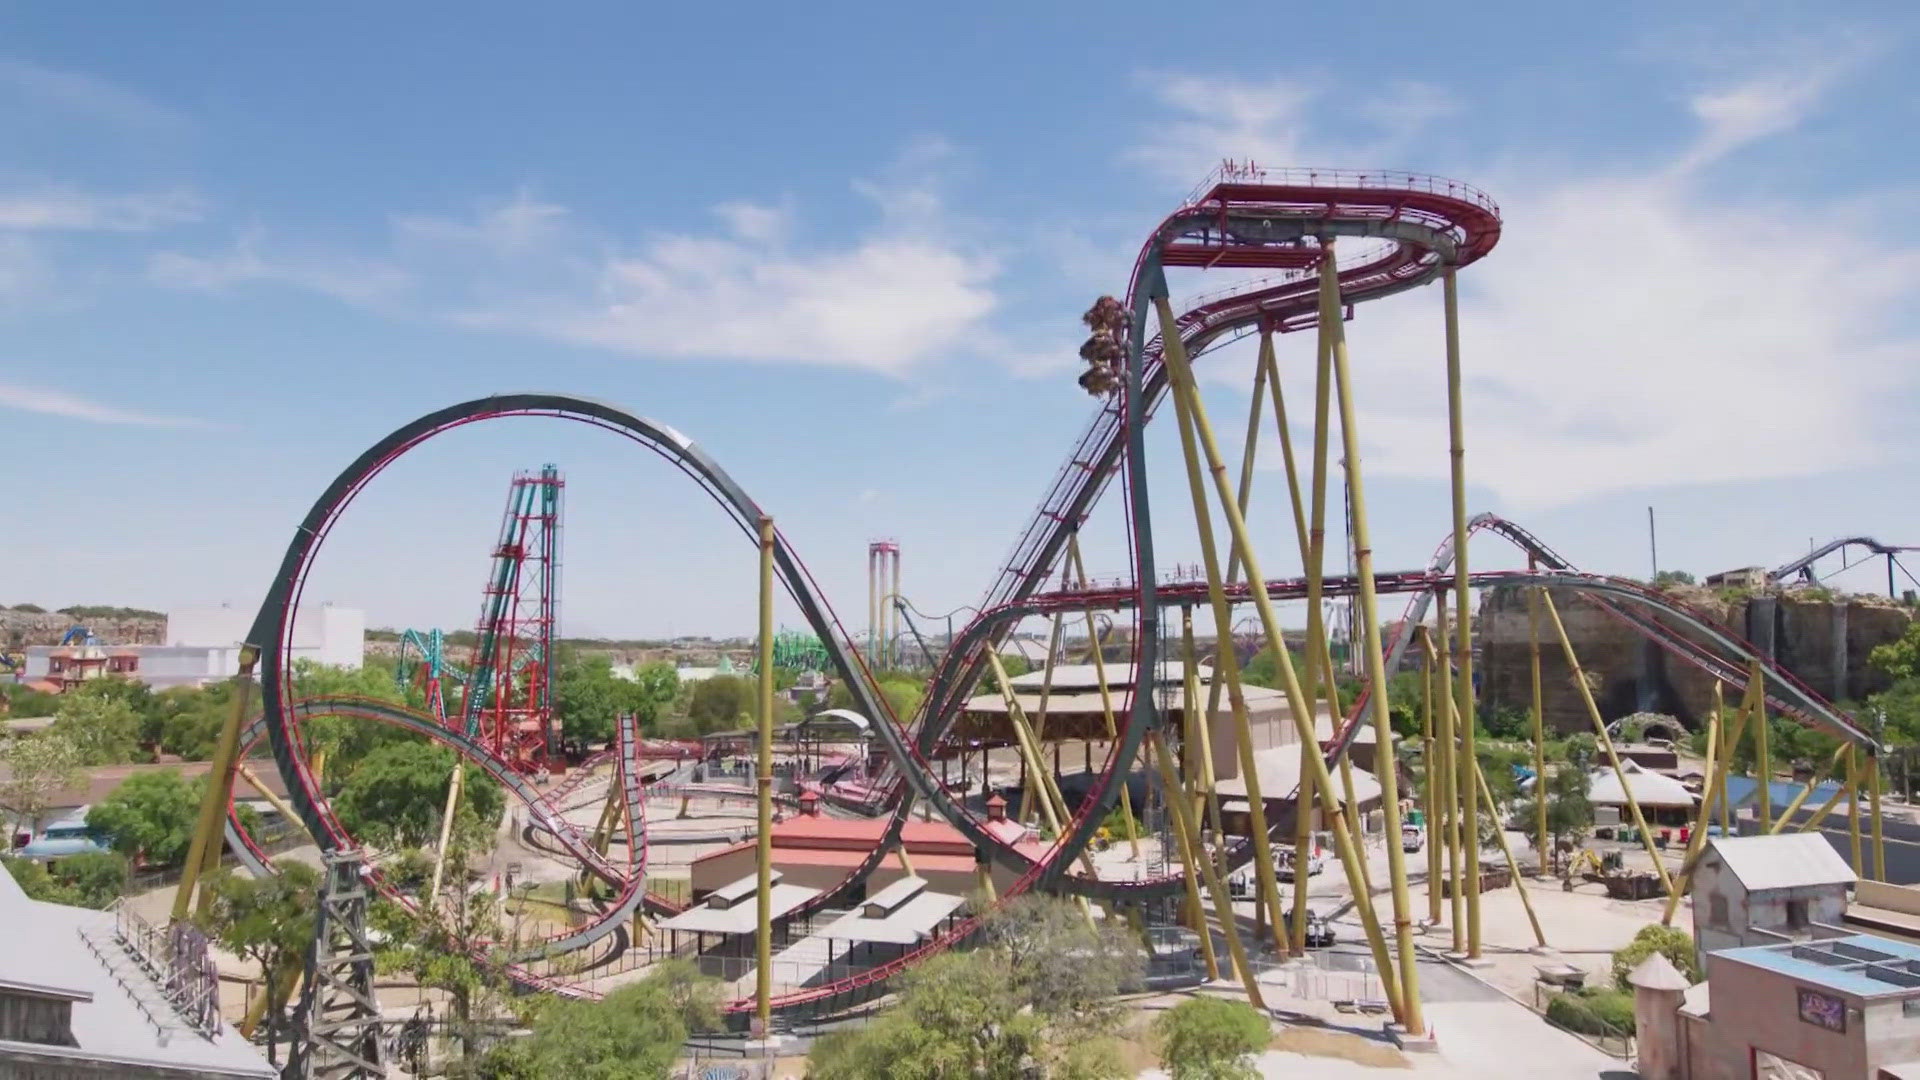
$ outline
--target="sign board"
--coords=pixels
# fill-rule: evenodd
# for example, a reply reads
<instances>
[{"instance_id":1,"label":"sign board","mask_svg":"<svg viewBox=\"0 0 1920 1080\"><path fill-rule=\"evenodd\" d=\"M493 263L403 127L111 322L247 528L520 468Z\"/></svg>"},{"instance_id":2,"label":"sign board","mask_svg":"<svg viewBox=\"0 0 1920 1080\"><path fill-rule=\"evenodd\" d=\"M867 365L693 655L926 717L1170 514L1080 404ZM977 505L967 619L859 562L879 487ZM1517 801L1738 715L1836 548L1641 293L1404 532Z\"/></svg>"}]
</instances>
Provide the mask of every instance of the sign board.
<instances>
[{"instance_id":1,"label":"sign board","mask_svg":"<svg viewBox=\"0 0 1920 1080\"><path fill-rule=\"evenodd\" d=\"M1798 1012L1801 1020L1841 1034L1846 1031L1847 1008L1844 1000L1815 990L1802 987L1797 989Z\"/></svg>"}]
</instances>

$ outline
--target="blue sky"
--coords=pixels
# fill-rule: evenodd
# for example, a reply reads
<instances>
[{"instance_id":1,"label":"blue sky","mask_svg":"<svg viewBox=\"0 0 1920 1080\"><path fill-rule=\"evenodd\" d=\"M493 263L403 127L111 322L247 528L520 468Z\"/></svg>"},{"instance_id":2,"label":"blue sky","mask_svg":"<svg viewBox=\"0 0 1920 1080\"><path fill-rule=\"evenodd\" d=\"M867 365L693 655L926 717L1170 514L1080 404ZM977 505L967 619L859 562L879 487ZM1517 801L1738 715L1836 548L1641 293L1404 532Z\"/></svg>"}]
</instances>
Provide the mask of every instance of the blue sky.
<instances>
[{"instance_id":1,"label":"blue sky","mask_svg":"<svg viewBox=\"0 0 1920 1080\"><path fill-rule=\"evenodd\" d=\"M0 602L254 605L303 509L341 466L387 430L442 403L502 390L557 389L618 400L704 443L775 515L850 623L862 617L866 540L899 538L907 594L927 611L974 602L1084 424L1091 405L1074 383L1080 312L1100 292L1120 291L1144 235L1219 158L1439 172L1485 187L1506 211L1502 245L1462 277L1471 504L1519 519L1587 569L1646 573L1645 507L1658 510L1662 564L1700 571L1781 560L1840 532L1920 544L1912 474L1920 280L1916 15L1900 4L1621 5L1577 22L1542 5L1345 6L1338 19L1235 25L1115 2L1094 6L671 6L337 5L324 12L233 4L13 8L0 32L0 434L13 510ZM753 620L752 552L675 472L607 435L546 421L470 428L432 443L375 482L330 542L309 595L365 607L374 625L470 624L509 473L552 460L569 475L565 620L580 634L745 633ZM1422 563L1447 526L1439 298L1427 288L1362 309L1350 327L1376 551L1383 568ZM1196 552L1168 429L1152 445L1161 561L1192 562ZM1208 400L1225 430L1243 424L1249 350L1207 358ZM1295 571L1276 472L1263 472L1254 500L1270 574ZM1086 539L1095 572L1125 567L1111 504ZM1290 394L1306 401L1304 336L1280 343ZM1178 296L1232 281L1187 276ZM1477 562L1512 564L1490 544Z\"/></svg>"}]
</instances>

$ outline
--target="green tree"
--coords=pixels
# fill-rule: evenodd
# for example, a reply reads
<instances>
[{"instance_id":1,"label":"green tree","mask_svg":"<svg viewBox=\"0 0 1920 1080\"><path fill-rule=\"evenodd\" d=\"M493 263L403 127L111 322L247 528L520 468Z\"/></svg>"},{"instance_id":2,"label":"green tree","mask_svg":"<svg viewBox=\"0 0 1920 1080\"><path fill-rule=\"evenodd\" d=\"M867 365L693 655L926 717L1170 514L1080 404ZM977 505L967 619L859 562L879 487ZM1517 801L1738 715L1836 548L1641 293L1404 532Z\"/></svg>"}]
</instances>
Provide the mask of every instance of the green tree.
<instances>
[{"instance_id":1,"label":"green tree","mask_svg":"<svg viewBox=\"0 0 1920 1080\"><path fill-rule=\"evenodd\" d=\"M29 832L37 833L43 816L59 793L78 780L81 763L78 749L65 734L48 730L25 736L16 736L0 742L0 764L7 766L7 775L0 783L0 807L26 825ZM8 841L13 830L8 830Z\"/></svg>"},{"instance_id":2,"label":"green tree","mask_svg":"<svg viewBox=\"0 0 1920 1080\"><path fill-rule=\"evenodd\" d=\"M1029 896L1018 899L986 920L982 945L972 953L939 955L909 973L897 1006L863 1029L817 1043L809 1060L811 1075L823 1080L892 1076L916 1080L1012 1080L1033 1075L1101 1080L1129 1075L1121 1064L1114 1035L1122 1013L1112 999L1138 983L1142 960L1137 944L1118 926L1089 927L1078 906L1058 898Z\"/></svg>"},{"instance_id":3,"label":"green tree","mask_svg":"<svg viewBox=\"0 0 1920 1080\"><path fill-rule=\"evenodd\" d=\"M1572 842L1582 838L1593 824L1594 814L1589 798L1590 774L1586 768L1564 764L1550 770L1547 776L1536 778L1530 793L1516 811L1530 844L1538 840L1533 831L1537 818L1537 800L1545 793L1549 841L1557 846L1564 842Z\"/></svg>"},{"instance_id":4,"label":"green tree","mask_svg":"<svg viewBox=\"0 0 1920 1080\"><path fill-rule=\"evenodd\" d=\"M75 899L69 902L85 907L104 909L125 894L129 875L129 860L117 852L88 851L60 858L50 872L61 883L73 891Z\"/></svg>"},{"instance_id":5,"label":"green tree","mask_svg":"<svg viewBox=\"0 0 1920 1080\"><path fill-rule=\"evenodd\" d=\"M1894 641L1876 646L1869 652L1868 664L1897 681L1911 679L1920 674L1920 621L1915 621L1907 626L1901 637Z\"/></svg>"},{"instance_id":6,"label":"green tree","mask_svg":"<svg viewBox=\"0 0 1920 1080\"><path fill-rule=\"evenodd\" d=\"M508 987L503 976L489 964L479 962L490 947L506 938L498 896L487 890L470 888L470 852L464 845L454 845L446 857L447 886L427 918L384 900L371 908L371 922L381 936L375 959L380 971L407 973L422 987L445 993L453 1035L460 1044L462 1060L477 1056L480 1022L491 1018L501 1007Z\"/></svg>"},{"instance_id":7,"label":"green tree","mask_svg":"<svg viewBox=\"0 0 1920 1080\"><path fill-rule=\"evenodd\" d=\"M554 708L565 736L593 743L606 743L613 737L616 718L623 706L621 681L613 673L610 658L603 654L581 656L576 650L566 649L559 654L560 668L554 687Z\"/></svg>"},{"instance_id":8,"label":"green tree","mask_svg":"<svg viewBox=\"0 0 1920 1080\"><path fill-rule=\"evenodd\" d=\"M1655 952L1663 954L1690 983L1698 981L1699 975L1695 962L1694 942L1686 932L1674 927L1650 924L1641 928L1630 943L1613 954L1611 967L1615 988L1631 992L1628 976L1633 969Z\"/></svg>"},{"instance_id":9,"label":"green tree","mask_svg":"<svg viewBox=\"0 0 1920 1080\"><path fill-rule=\"evenodd\" d=\"M115 850L129 857L143 857L150 863L171 868L184 862L196 823L204 784L188 783L176 769L168 769L131 775L88 812L87 825L108 835Z\"/></svg>"},{"instance_id":10,"label":"green tree","mask_svg":"<svg viewBox=\"0 0 1920 1080\"><path fill-rule=\"evenodd\" d=\"M352 768L342 781L332 804L343 826L356 838L383 847L419 847L437 839L456 755L450 750L416 740L387 744L376 749ZM500 822L505 800L498 786L479 768L467 764L457 818L472 819L469 828L489 829Z\"/></svg>"},{"instance_id":11,"label":"green tree","mask_svg":"<svg viewBox=\"0 0 1920 1080\"><path fill-rule=\"evenodd\" d=\"M1657 588L1662 588L1679 585L1691 586L1696 584L1695 576L1688 572L1673 570L1657 571L1651 583Z\"/></svg>"},{"instance_id":12,"label":"green tree","mask_svg":"<svg viewBox=\"0 0 1920 1080\"><path fill-rule=\"evenodd\" d=\"M28 898L38 901L82 907L80 892L71 885L57 878L38 862L13 856L0 856L0 864L14 879Z\"/></svg>"},{"instance_id":13,"label":"green tree","mask_svg":"<svg viewBox=\"0 0 1920 1080\"><path fill-rule=\"evenodd\" d=\"M1163 1041L1161 1060L1172 1080L1255 1080L1260 1075L1249 1060L1268 1046L1272 1032L1267 1018L1246 1002L1210 997L1198 997L1186 1001L1161 1016L1156 1025Z\"/></svg>"},{"instance_id":14,"label":"green tree","mask_svg":"<svg viewBox=\"0 0 1920 1080\"><path fill-rule=\"evenodd\" d=\"M82 765L98 765L130 762L140 756L139 742L142 730L142 717L125 697L109 691L80 692L64 695L54 722L48 730L69 740L75 748Z\"/></svg>"},{"instance_id":15,"label":"green tree","mask_svg":"<svg viewBox=\"0 0 1920 1080\"><path fill-rule=\"evenodd\" d=\"M701 733L736 729L743 725L753 709L754 693L750 683L736 676L716 673L694 684L688 714Z\"/></svg>"},{"instance_id":16,"label":"green tree","mask_svg":"<svg viewBox=\"0 0 1920 1080\"><path fill-rule=\"evenodd\" d=\"M259 965L266 999L264 1014L269 1060L277 1064L278 1036L291 1030L288 1010L295 974L302 969L307 949L311 944L320 883L319 872L309 865L289 859L277 860L275 874L260 878L226 872L218 873L209 884L212 898L205 924L209 935L230 952Z\"/></svg>"},{"instance_id":17,"label":"green tree","mask_svg":"<svg viewBox=\"0 0 1920 1080\"><path fill-rule=\"evenodd\" d=\"M615 990L599 1001L556 1000L547 1004L535 1018L533 1036L495 1052L502 1062L490 1064L495 1071L506 1065L506 1075L521 1077L577 1077L586 1080L662 1080L672 1074L672 1065L688 1032L678 1007L653 977Z\"/></svg>"}]
</instances>

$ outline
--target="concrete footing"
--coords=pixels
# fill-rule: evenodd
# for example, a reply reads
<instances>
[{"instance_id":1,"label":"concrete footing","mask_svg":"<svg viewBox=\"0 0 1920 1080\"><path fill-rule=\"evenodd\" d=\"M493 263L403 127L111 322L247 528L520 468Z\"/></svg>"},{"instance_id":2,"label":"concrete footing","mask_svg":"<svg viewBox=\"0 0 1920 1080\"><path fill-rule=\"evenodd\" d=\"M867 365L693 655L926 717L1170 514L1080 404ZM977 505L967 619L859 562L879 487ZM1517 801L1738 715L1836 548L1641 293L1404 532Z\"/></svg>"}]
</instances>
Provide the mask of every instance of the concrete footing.
<instances>
[{"instance_id":1,"label":"concrete footing","mask_svg":"<svg viewBox=\"0 0 1920 1080\"><path fill-rule=\"evenodd\" d=\"M1383 1030L1390 1040L1403 1052L1414 1053L1437 1053L1439 1048L1430 1025L1426 1033L1416 1036L1408 1034L1401 1025L1389 1022L1385 1024Z\"/></svg>"}]
</instances>

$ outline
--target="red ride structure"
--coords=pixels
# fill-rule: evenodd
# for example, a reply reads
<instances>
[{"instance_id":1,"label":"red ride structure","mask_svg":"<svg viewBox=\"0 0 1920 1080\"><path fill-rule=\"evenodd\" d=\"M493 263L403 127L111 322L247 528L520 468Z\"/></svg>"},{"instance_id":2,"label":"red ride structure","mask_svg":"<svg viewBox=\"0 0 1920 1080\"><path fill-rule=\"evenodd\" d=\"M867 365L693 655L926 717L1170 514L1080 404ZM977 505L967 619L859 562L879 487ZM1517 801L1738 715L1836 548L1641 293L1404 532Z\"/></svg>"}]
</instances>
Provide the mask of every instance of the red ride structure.
<instances>
[{"instance_id":1,"label":"red ride structure","mask_svg":"<svg viewBox=\"0 0 1920 1080\"><path fill-rule=\"evenodd\" d=\"M551 463L536 473L519 473L513 477L483 597L465 695L459 712L466 734L479 740L504 762L524 773L557 766L558 726L552 707L559 605L560 547L564 479Z\"/></svg>"}]
</instances>

